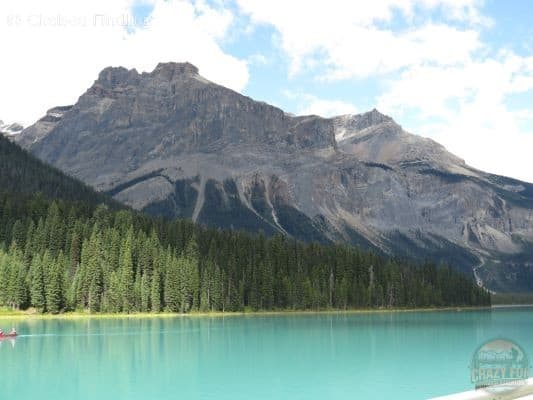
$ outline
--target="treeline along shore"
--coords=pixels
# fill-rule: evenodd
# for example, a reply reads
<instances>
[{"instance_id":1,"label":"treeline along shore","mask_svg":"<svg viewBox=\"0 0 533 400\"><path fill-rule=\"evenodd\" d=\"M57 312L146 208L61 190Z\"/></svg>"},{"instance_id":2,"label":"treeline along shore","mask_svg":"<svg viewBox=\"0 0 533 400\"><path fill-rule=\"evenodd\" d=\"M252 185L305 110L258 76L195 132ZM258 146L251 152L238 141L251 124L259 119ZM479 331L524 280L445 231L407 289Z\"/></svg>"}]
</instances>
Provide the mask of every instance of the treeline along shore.
<instances>
[{"instance_id":1,"label":"treeline along shore","mask_svg":"<svg viewBox=\"0 0 533 400\"><path fill-rule=\"evenodd\" d=\"M170 222L160 219L154 219L130 210L114 210L105 205L95 206L86 203L47 199L41 195L15 195L11 193L0 195L0 305L18 309L34 308L42 312L55 313L77 310L114 313L151 312L170 312L266 310L292 310L468 306L490 305L490 294L475 285L471 279L446 266L420 265L389 259L368 251L342 245L304 244L279 235L269 238L259 234L209 229L181 220Z\"/></svg>"}]
</instances>

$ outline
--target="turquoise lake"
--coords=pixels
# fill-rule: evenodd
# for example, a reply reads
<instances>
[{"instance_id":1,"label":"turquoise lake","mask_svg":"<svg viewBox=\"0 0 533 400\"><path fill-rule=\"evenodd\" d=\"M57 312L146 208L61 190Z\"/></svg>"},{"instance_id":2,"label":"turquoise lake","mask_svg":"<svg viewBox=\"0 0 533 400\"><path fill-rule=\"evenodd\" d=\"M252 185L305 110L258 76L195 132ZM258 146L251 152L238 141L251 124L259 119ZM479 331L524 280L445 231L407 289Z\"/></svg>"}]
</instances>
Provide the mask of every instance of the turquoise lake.
<instances>
[{"instance_id":1,"label":"turquoise lake","mask_svg":"<svg viewBox=\"0 0 533 400\"><path fill-rule=\"evenodd\" d=\"M533 308L514 308L477 311L455 311L353 314L345 313L254 316L149 318L144 319L18 320L0 319L0 325L5 331L15 325L20 334L16 341L0 341L0 399L99 399L222 399L421 399L471 389L469 366L473 351L484 341L497 337L509 338L520 344L531 358L533 354Z\"/></svg>"}]
</instances>

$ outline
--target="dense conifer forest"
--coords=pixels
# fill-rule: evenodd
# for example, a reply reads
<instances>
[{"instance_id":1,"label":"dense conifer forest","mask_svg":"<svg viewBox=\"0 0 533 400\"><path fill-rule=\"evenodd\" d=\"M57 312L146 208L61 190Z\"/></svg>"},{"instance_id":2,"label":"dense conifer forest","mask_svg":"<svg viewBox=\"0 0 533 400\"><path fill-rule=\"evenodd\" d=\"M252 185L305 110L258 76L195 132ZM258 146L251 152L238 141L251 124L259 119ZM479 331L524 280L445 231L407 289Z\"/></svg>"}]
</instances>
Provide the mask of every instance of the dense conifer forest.
<instances>
[{"instance_id":1,"label":"dense conifer forest","mask_svg":"<svg viewBox=\"0 0 533 400\"><path fill-rule=\"evenodd\" d=\"M121 207L118 203L94 190L77 179L72 178L55 168L44 163L4 137L0 133L0 190L4 192L34 194L39 192L48 198L57 198L74 201L82 201L91 205L106 203L116 208Z\"/></svg>"},{"instance_id":2,"label":"dense conifer forest","mask_svg":"<svg viewBox=\"0 0 533 400\"><path fill-rule=\"evenodd\" d=\"M374 308L489 305L490 295L475 285L472 280L448 267L429 264L414 265L404 261L388 259L360 249L341 245L305 244L280 236L268 237L246 233L203 228L188 221L169 221L154 219L134 211L122 209L84 185L39 162L16 146L0 138L0 265L0 305L20 309L34 308L39 311L53 313L77 310L89 310L93 312L170 312Z\"/></svg>"},{"instance_id":3,"label":"dense conifer forest","mask_svg":"<svg viewBox=\"0 0 533 400\"><path fill-rule=\"evenodd\" d=\"M91 207L57 200L49 202L40 196L23 197L3 194L0 198L0 304L22 309L30 307L54 313L66 310L89 309L95 312L171 311L175 312L260 310L389 307L415 307L488 304L490 300L487 292L476 287L470 279L446 267L437 268L429 264L418 266L386 259L371 253L339 245L302 244L280 236L270 238L246 233L205 229L186 221L167 222L153 219L128 210L112 211L106 206Z\"/></svg>"}]
</instances>

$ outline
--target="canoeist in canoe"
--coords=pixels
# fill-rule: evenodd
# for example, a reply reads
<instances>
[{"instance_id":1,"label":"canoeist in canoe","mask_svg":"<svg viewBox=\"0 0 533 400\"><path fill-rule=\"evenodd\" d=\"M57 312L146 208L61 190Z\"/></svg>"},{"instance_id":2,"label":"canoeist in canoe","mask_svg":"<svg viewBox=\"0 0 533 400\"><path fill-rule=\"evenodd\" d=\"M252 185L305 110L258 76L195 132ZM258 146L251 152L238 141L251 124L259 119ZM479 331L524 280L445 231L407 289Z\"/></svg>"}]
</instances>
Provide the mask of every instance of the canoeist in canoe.
<instances>
[{"instance_id":1,"label":"canoeist in canoe","mask_svg":"<svg viewBox=\"0 0 533 400\"><path fill-rule=\"evenodd\" d=\"M15 337L17 336L17 332L16 332L15 328L12 328L11 332L7 333L9 334L4 333L2 329L0 329L0 339L2 338Z\"/></svg>"}]
</instances>

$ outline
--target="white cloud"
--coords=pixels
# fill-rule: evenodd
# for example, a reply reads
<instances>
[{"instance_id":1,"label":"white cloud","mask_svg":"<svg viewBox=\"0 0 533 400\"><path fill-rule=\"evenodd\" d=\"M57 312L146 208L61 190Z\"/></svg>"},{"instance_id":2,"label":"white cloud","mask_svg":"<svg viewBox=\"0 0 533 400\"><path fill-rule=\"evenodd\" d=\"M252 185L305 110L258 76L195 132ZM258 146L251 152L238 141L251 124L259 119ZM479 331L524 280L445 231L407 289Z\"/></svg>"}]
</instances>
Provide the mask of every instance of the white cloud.
<instances>
[{"instance_id":1,"label":"white cloud","mask_svg":"<svg viewBox=\"0 0 533 400\"><path fill-rule=\"evenodd\" d=\"M449 65L463 61L473 51L480 47L478 33L471 29L461 29L448 25L428 22L419 27L396 31L376 25L391 21L395 12L399 13L409 20L419 8L428 9L445 9L448 17L463 20L467 20L473 23L480 20L475 6L478 1L470 0L457 1L449 0L384 0L368 2L339 0L319 1L294 1L272 0L267 2L260 0L237 0L243 12L249 15L252 21L258 24L271 24L279 33L281 46L290 60L290 74L294 75L306 68L312 68L318 64L327 67L326 79L364 78L379 73L386 73L421 63L434 63Z\"/></svg>"},{"instance_id":2,"label":"white cloud","mask_svg":"<svg viewBox=\"0 0 533 400\"><path fill-rule=\"evenodd\" d=\"M530 110L525 109L511 110L507 104L506 99L509 95L524 93L533 90L533 71L530 67L533 57L526 58L517 56L513 53L503 52L499 57L469 62L459 66L447 68L420 66L404 72L378 99L378 107L384 111L396 116L401 120L403 116L414 113L415 117L409 128L420 134L431 137L442 143L451 151L464 158L469 164L487 171L515 177L525 180L533 181L531 167L527 165L531 159L530 153L533 148L533 130L529 131L521 128L519 122L532 120Z\"/></svg>"},{"instance_id":3,"label":"white cloud","mask_svg":"<svg viewBox=\"0 0 533 400\"><path fill-rule=\"evenodd\" d=\"M99 0L85 1L53 0L44 2L36 0L20 0L3 4L0 10L0 46L3 57L0 79L0 114L5 120L32 123L48 109L53 106L73 103L95 80L100 70L109 65L136 68L140 71L151 71L159 61L189 61L198 66L205 77L236 90L242 90L248 82L248 71L246 62L225 53L218 44L224 38L234 18L227 10L211 7L202 1L191 2L183 0L157 1L143 1L153 4L154 9L146 24L135 19L131 12L132 0Z\"/></svg>"},{"instance_id":4,"label":"white cloud","mask_svg":"<svg viewBox=\"0 0 533 400\"><path fill-rule=\"evenodd\" d=\"M382 108L397 113L409 108L418 108L425 117L452 117L456 110L473 102L490 107L496 104L503 104L507 95L527 92L533 89L533 69L529 66L533 62L533 57L526 58L507 52L495 58L488 58L477 60L471 59L459 65L447 67L421 65L413 67L405 71L396 79L392 80L387 90L378 99L378 105Z\"/></svg>"},{"instance_id":5,"label":"white cloud","mask_svg":"<svg viewBox=\"0 0 533 400\"><path fill-rule=\"evenodd\" d=\"M444 145L451 151L463 158L467 163L485 171L516 178L526 181L533 182L533 175L531 169L531 152L533 148L533 131L525 132L518 127L513 113L508 111L504 105L493 104L490 108L483 104L478 104L474 102L462 108L455 117L434 126L428 125L421 133L430 136Z\"/></svg>"},{"instance_id":6,"label":"white cloud","mask_svg":"<svg viewBox=\"0 0 533 400\"><path fill-rule=\"evenodd\" d=\"M285 92L286 96L296 101L297 105L297 115L318 115L324 117L331 117L341 115L358 113L358 110L356 106L350 103L343 101L319 98L310 94Z\"/></svg>"},{"instance_id":7,"label":"white cloud","mask_svg":"<svg viewBox=\"0 0 533 400\"><path fill-rule=\"evenodd\" d=\"M392 115L401 123L404 118L409 121L409 130L438 140L473 166L489 171L516 177L533 182L533 159L530 154L533 149L533 121L531 111L509 106L508 97L515 94L533 94L533 57L519 56L506 49L495 49L482 40L482 31L492 26L492 21L482 13L482 2L474 0L385 0L369 2L351 2L340 0L306 2L273 0L266 2L259 0L237 0L242 10L254 23L271 25L277 32L279 45L290 60L289 75L294 76L304 71L315 73L315 79L322 81L340 81L352 79L375 79L379 86L376 104L379 109ZM440 11L436 19L432 18L432 11Z\"/></svg>"}]
</instances>

